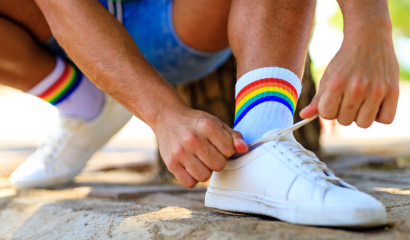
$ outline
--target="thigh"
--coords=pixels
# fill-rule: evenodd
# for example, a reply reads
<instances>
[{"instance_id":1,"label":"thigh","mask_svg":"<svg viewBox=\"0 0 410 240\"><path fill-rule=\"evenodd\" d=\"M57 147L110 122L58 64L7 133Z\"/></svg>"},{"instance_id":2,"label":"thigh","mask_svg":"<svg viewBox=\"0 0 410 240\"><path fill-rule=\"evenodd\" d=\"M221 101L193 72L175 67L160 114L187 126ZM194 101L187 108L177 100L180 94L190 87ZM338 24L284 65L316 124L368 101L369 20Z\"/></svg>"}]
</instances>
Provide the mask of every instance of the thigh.
<instances>
[{"instance_id":1,"label":"thigh","mask_svg":"<svg viewBox=\"0 0 410 240\"><path fill-rule=\"evenodd\" d=\"M225 48L229 45L228 40L227 29L230 6L231 6L231 0L174 0L173 11L173 19L175 30L183 42L196 49L204 51L217 51Z\"/></svg>"},{"instance_id":2,"label":"thigh","mask_svg":"<svg viewBox=\"0 0 410 240\"><path fill-rule=\"evenodd\" d=\"M21 25L31 32L37 39L38 41L43 42L47 40L51 35L51 31L44 16L34 0L0 0L0 15L2 15Z\"/></svg>"}]
</instances>

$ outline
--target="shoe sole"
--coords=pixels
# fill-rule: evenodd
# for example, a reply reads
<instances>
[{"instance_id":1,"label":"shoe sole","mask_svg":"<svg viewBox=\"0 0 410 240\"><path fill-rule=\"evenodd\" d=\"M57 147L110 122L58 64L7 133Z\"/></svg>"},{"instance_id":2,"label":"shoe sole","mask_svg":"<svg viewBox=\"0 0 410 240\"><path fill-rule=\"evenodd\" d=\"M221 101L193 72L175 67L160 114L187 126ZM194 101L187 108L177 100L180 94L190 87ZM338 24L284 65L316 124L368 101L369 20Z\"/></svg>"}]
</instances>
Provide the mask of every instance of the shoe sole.
<instances>
[{"instance_id":1,"label":"shoe sole","mask_svg":"<svg viewBox=\"0 0 410 240\"><path fill-rule=\"evenodd\" d=\"M386 213L383 206L362 208L359 208L345 204L323 205L320 204L287 202L283 201L277 201L258 195L244 192L221 189L208 186L205 198L205 206L230 211L264 215L276 218L280 220L296 224L318 226L369 228L384 225L386 224Z\"/></svg>"},{"instance_id":2,"label":"shoe sole","mask_svg":"<svg viewBox=\"0 0 410 240\"><path fill-rule=\"evenodd\" d=\"M69 183L72 182L71 174L67 174L69 175L60 176L52 178L50 178L42 180L31 181L25 182L12 182L12 186L17 189L19 190L23 189L36 188L51 188L57 186L61 186Z\"/></svg>"}]
</instances>

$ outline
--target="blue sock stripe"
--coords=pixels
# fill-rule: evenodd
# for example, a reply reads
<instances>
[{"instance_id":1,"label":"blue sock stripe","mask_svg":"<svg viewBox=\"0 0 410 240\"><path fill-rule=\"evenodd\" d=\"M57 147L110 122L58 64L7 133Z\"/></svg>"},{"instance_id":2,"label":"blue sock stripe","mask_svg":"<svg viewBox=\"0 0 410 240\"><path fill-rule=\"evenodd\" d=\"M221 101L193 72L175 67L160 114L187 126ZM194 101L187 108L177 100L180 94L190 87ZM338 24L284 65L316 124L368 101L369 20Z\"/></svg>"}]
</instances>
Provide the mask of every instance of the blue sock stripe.
<instances>
[{"instance_id":1,"label":"blue sock stripe","mask_svg":"<svg viewBox=\"0 0 410 240\"><path fill-rule=\"evenodd\" d=\"M56 105L61 102L63 101L71 95L77 88L80 84L83 77L83 75L81 71L77 70L76 79L75 77L74 83L67 92L56 101L52 103L52 105Z\"/></svg>"}]
</instances>

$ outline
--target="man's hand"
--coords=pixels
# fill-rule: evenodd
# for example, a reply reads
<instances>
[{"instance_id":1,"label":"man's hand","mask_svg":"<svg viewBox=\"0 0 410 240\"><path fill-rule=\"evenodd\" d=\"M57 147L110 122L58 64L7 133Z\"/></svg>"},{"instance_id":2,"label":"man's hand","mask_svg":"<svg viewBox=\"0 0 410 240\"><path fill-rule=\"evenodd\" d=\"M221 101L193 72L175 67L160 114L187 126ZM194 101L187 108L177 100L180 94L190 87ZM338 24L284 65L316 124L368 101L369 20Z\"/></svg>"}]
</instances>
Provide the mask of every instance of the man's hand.
<instances>
[{"instance_id":1,"label":"man's hand","mask_svg":"<svg viewBox=\"0 0 410 240\"><path fill-rule=\"evenodd\" d=\"M301 111L300 116L303 118L311 117L318 113L325 119L337 119L340 124L345 125L350 125L354 120L359 127L366 128L370 126L375 121L387 124L391 123L394 119L398 102L399 90L399 66L394 51L391 34L388 24L382 25L375 21L369 21L368 24L357 24L353 27L345 26L345 38L339 51L328 66L321 80L318 93L309 105ZM382 27L387 26L387 29Z\"/></svg>"},{"instance_id":2,"label":"man's hand","mask_svg":"<svg viewBox=\"0 0 410 240\"><path fill-rule=\"evenodd\" d=\"M235 152L242 153L248 150L242 136L239 132L235 131L216 117L203 111L193 110L187 107L183 107L168 113L168 116L159 122L154 130L158 139L160 152L170 172L174 174L181 184L189 188L194 187L197 183L206 181L211 177L212 171L219 171L224 168L228 157L232 156Z\"/></svg>"}]
</instances>

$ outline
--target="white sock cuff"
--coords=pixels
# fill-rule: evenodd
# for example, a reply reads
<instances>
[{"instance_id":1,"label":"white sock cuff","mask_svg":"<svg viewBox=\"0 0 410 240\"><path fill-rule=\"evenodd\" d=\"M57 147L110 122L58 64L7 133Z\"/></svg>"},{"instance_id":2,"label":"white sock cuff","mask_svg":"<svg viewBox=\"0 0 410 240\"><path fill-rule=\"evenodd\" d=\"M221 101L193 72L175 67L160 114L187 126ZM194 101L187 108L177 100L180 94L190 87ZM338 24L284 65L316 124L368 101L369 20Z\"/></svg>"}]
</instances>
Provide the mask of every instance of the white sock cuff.
<instances>
[{"instance_id":1,"label":"white sock cuff","mask_svg":"<svg viewBox=\"0 0 410 240\"><path fill-rule=\"evenodd\" d=\"M32 88L30 90L26 91L26 93L37 96L41 95L45 91L47 90L59 79L63 72L65 67L64 61L58 56L56 56L56 61L57 59L56 65L54 69L49 75L36 85Z\"/></svg>"},{"instance_id":2,"label":"white sock cuff","mask_svg":"<svg viewBox=\"0 0 410 240\"><path fill-rule=\"evenodd\" d=\"M235 98L242 89L249 84L257 80L265 78L278 78L284 80L288 82L294 86L297 91L299 97L300 95L302 86L301 84L301 80L290 70L278 67L265 67L250 71L243 75L237 82L235 87L236 91Z\"/></svg>"}]
</instances>

